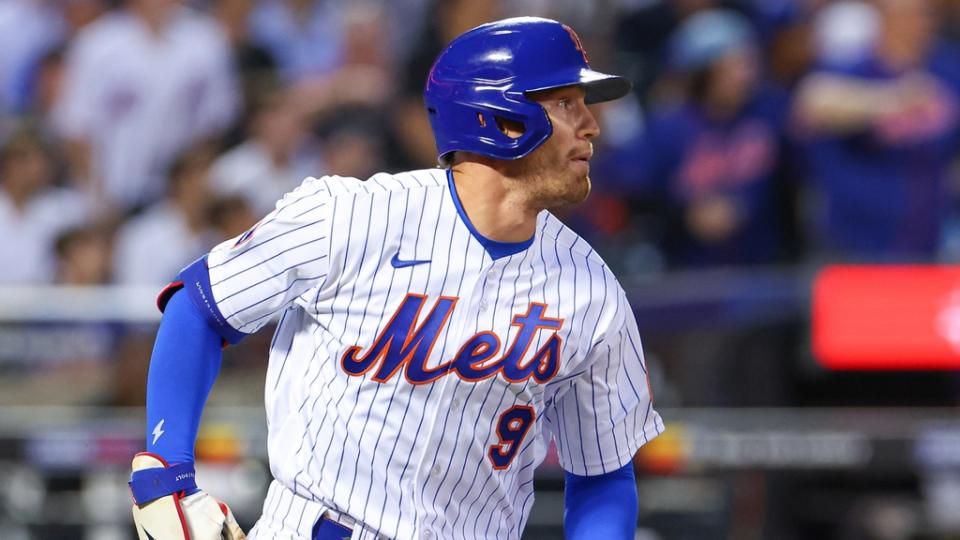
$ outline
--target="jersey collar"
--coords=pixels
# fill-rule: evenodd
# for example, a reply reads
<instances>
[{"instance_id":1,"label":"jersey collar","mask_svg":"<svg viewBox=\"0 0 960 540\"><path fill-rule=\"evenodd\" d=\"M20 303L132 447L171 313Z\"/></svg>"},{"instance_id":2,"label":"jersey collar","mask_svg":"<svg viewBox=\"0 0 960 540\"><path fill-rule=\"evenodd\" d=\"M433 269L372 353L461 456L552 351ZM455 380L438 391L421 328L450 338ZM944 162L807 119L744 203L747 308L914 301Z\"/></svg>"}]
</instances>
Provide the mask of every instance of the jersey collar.
<instances>
[{"instance_id":1,"label":"jersey collar","mask_svg":"<svg viewBox=\"0 0 960 540\"><path fill-rule=\"evenodd\" d=\"M505 242L493 240L486 237L477 231L464 210L461 201L457 192L451 169L447 169L446 173L449 190L457 211L461 219L468 229L473 237L481 244L492 259L496 260L522 252L532 245L535 235L526 240L518 242Z\"/></svg>"}]
</instances>

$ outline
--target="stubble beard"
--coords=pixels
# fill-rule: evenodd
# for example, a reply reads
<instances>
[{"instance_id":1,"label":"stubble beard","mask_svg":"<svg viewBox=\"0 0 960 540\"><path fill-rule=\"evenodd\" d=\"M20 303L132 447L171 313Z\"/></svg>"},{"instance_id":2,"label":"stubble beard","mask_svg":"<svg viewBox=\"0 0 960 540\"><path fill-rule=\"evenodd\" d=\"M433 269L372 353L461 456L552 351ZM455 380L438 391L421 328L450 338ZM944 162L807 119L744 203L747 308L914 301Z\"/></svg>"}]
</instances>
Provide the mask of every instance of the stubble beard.
<instances>
[{"instance_id":1,"label":"stubble beard","mask_svg":"<svg viewBox=\"0 0 960 540\"><path fill-rule=\"evenodd\" d=\"M569 159L549 142L526 157L512 163L514 169L509 175L516 179L526 194L526 199L538 209L552 209L582 203L588 196L591 189L591 181L588 175L582 175L571 168Z\"/></svg>"}]
</instances>

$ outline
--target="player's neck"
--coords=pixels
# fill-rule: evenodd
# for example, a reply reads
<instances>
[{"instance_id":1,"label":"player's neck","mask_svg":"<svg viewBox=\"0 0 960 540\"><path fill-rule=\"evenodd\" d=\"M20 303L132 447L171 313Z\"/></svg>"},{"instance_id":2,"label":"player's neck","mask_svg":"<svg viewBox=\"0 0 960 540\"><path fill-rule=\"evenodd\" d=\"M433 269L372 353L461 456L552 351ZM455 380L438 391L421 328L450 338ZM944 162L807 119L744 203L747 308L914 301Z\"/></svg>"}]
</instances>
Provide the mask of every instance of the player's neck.
<instances>
[{"instance_id":1,"label":"player's neck","mask_svg":"<svg viewBox=\"0 0 960 540\"><path fill-rule=\"evenodd\" d=\"M524 193L517 189L510 189L511 182L496 170L483 164L472 162L462 162L453 166L454 183L463 209L474 228L482 235L491 240L502 242L521 242L530 239L535 233L538 211L533 210L528 203Z\"/></svg>"}]
</instances>

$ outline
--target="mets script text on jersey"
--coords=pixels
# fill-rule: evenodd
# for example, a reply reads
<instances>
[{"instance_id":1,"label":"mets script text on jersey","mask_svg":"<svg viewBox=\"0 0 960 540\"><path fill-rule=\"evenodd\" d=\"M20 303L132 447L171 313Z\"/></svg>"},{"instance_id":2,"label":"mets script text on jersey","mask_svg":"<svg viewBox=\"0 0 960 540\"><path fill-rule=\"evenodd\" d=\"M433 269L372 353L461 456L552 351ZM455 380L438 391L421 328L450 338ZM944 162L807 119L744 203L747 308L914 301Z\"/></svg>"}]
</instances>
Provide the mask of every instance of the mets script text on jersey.
<instances>
[{"instance_id":1,"label":"mets script text on jersey","mask_svg":"<svg viewBox=\"0 0 960 540\"><path fill-rule=\"evenodd\" d=\"M562 329L563 319L544 317L548 305L541 303L530 303L527 313L514 315L511 324L520 328L507 352L498 359L492 359L500 352L501 338L493 331L480 331L467 340L453 359L434 368L426 368L427 360L433 347L459 299L441 295L423 323L413 328L428 297L410 292L365 355L357 357L363 347L351 345L341 357L341 366L348 375L360 376L379 365L373 379L378 382L388 382L403 366L405 379L412 384L426 384L452 372L464 380L473 382L482 380L501 374L508 382L522 382L531 378L541 383L549 381L558 371L562 338L555 333L540 347L528 362L524 358L536 332L541 329L556 330Z\"/></svg>"}]
</instances>

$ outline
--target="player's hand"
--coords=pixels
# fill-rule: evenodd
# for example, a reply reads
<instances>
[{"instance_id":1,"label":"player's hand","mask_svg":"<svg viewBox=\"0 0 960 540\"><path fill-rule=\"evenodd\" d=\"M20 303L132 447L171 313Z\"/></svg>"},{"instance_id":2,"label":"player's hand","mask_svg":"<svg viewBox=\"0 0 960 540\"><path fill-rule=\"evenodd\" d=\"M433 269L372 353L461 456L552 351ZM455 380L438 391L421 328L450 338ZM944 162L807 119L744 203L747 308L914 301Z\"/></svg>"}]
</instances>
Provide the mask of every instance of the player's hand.
<instances>
[{"instance_id":1,"label":"player's hand","mask_svg":"<svg viewBox=\"0 0 960 540\"><path fill-rule=\"evenodd\" d=\"M179 463L169 467L159 456L148 453L138 453L133 460L131 482L131 490L135 501L132 509L135 525L140 540L244 540L245 536L227 505L218 501L205 492L196 489L192 465Z\"/></svg>"}]
</instances>

